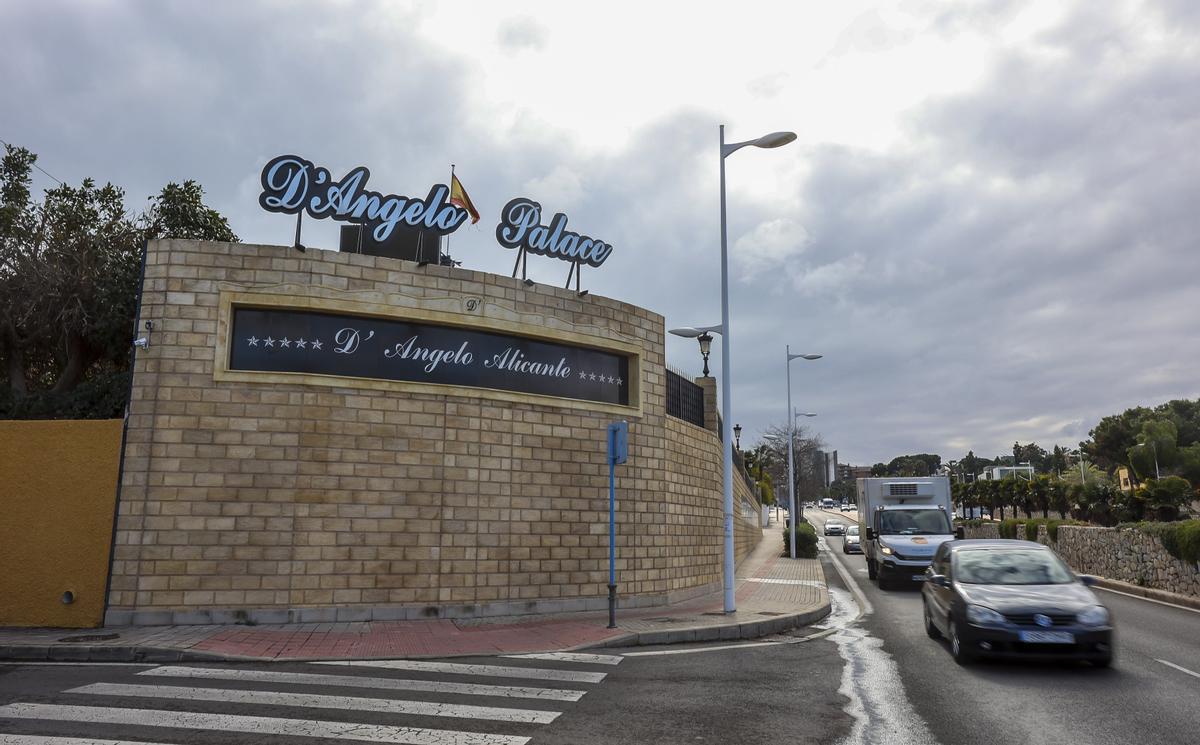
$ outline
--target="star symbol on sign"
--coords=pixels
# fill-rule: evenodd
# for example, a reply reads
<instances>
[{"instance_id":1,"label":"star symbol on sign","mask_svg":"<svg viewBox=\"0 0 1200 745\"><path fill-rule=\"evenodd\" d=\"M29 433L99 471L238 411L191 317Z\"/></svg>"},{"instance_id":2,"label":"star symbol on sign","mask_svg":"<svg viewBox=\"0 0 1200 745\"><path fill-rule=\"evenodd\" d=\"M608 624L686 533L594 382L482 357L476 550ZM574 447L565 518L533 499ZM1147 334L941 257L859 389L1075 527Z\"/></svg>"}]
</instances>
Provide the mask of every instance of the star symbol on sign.
<instances>
[{"instance_id":1,"label":"star symbol on sign","mask_svg":"<svg viewBox=\"0 0 1200 745\"><path fill-rule=\"evenodd\" d=\"M615 381L617 385L621 385L623 384L623 380L619 377L617 377Z\"/></svg>"},{"instance_id":2,"label":"star symbol on sign","mask_svg":"<svg viewBox=\"0 0 1200 745\"><path fill-rule=\"evenodd\" d=\"M280 343L282 347L286 348L290 347L291 343L285 336L280 342Z\"/></svg>"},{"instance_id":3,"label":"star symbol on sign","mask_svg":"<svg viewBox=\"0 0 1200 745\"><path fill-rule=\"evenodd\" d=\"M305 339L301 338L295 342L297 347L302 349L306 347L307 343Z\"/></svg>"},{"instance_id":4,"label":"star symbol on sign","mask_svg":"<svg viewBox=\"0 0 1200 745\"><path fill-rule=\"evenodd\" d=\"M249 346L258 346L259 340L253 336L247 339L247 341Z\"/></svg>"},{"instance_id":5,"label":"star symbol on sign","mask_svg":"<svg viewBox=\"0 0 1200 745\"><path fill-rule=\"evenodd\" d=\"M587 378L587 374L585 372L581 371L580 370L579 376L581 380L585 380Z\"/></svg>"},{"instance_id":6,"label":"star symbol on sign","mask_svg":"<svg viewBox=\"0 0 1200 745\"><path fill-rule=\"evenodd\" d=\"M597 376L593 373L589 373L589 380L593 380L592 381L596 380Z\"/></svg>"},{"instance_id":7,"label":"star symbol on sign","mask_svg":"<svg viewBox=\"0 0 1200 745\"><path fill-rule=\"evenodd\" d=\"M264 341L265 345L268 347L274 347L275 341L272 337L267 337Z\"/></svg>"},{"instance_id":8,"label":"star symbol on sign","mask_svg":"<svg viewBox=\"0 0 1200 745\"><path fill-rule=\"evenodd\" d=\"M313 350L320 350L323 344L318 340L312 340L311 345Z\"/></svg>"}]
</instances>

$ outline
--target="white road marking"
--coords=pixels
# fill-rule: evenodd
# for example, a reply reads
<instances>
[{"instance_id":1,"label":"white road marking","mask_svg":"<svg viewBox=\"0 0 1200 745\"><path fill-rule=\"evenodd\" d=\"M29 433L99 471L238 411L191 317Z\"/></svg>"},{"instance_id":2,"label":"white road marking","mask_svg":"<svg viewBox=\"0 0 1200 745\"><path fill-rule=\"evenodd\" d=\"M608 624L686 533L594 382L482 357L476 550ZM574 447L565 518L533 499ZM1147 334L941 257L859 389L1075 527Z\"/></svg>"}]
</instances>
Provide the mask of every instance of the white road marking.
<instances>
[{"instance_id":1,"label":"white road marking","mask_svg":"<svg viewBox=\"0 0 1200 745\"><path fill-rule=\"evenodd\" d=\"M1193 608L1155 599L1104 587L1096 585L1091 588L1136 599L1194 613L1200 613L1200 609Z\"/></svg>"},{"instance_id":2,"label":"white road marking","mask_svg":"<svg viewBox=\"0 0 1200 745\"><path fill-rule=\"evenodd\" d=\"M249 690L103 683L96 683L70 689L67 693L125 697L136 697L193 701L211 701L225 703L346 710L400 714L543 724L551 722L562 712L477 706L424 701L417 701Z\"/></svg>"},{"instance_id":3,"label":"white road marking","mask_svg":"<svg viewBox=\"0 0 1200 745\"><path fill-rule=\"evenodd\" d=\"M0 734L0 745L171 745L166 743L157 743L114 740L106 740L72 737L65 737L34 735L22 735Z\"/></svg>"},{"instance_id":4,"label":"white road marking","mask_svg":"<svg viewBox=\"0 0 1200 745\"><path fill-rule=\"evenodd\" d=\"M1200 678L1200 673L1196 672L1162 659L1154 658L1160 663L1180 671L1197 678Z\"/></svg>"},{"instance_id":5,"label":"white road marking","mask_svg":"<svg viewBox=\"0 0 1200 745\"><path fill-rule=\"evenodd\" d=\"M577 663L586 663L612 665L619 665L623 658L617 655L557 652L550 653L538 653L511 655L501 655L507 658L570 662Z\"/></svg>"},{"instance_id":6,"label":"white road marking","mask_svg":"<svg viewBox=\"0 0 1200 745\"><path fill-rule=\"evenodd\" d=\"M798 580L770 578L744 578L743 581L748 582L754 582L768 584L799 585L819 587L826 587L824 582L809 580Z\"/></svg>"},{"instance_id":7,"label":"white road marking","mask_svg":"<svg viewBox=\"0 0 1200 745\"><path fill-rule=\"evenodd\" d=\"M936 741L922 718L916 713L908 699L893 657L882 649L883 642L855 624L834 630L829 638L837 644L839 653L845 662L838 692L849 700L844 709L854 720L849 736L841 742L847 745L936 745ZM829 588L835 617L855 614L850 594L838 588Z\"/></svg>"},{"instance_id":8,"label":"white road marking","mask_svg":"<svg viewBox=\"0 0 1200 745\"><path fill-rule=\"evenodd\" d=\"M24 662L0 662L0 665L7 666L93 666L116 667L124 666L145 667L153 667L156 663L103 662L73 662L28 661Z\"/></svg>"},{"instance_id":9,"label":"white road marking","mask_svg":"<svg viewBox=\"0 0 1200 745\"><path fill-rule=\"evenodd\" d=\"M499 666L457 663L449 663L415 660L356 660L354 661L320 661L311 664L342 666L365 667L438 673L513 678L523 678L582 683L600 683L606 677L605 673L595 672Z\"/></svg>"},{"instance_id":10,"label":"white road marking","mask_svg":"<svg viewBox=\"0 0 1200 745\"><path fill-rule=\"evenodd\" d=\"M587 692L579 690L475 684L440 681L351 676L254 670L186 667L174 666L139 672L140 676L234 680L305 685L316 685L389 690L404 690L451 694L534 699L557 701L579 701Z\"/></svg>"},{"instance_id":11,"label":"white road marking","mask_svg":"<svg viewBox=\"0 0 1200 745\"><path fill-rule=\"evenodd\" d=\"M624 653L625 657L677 655L701 653L734 649L744 649L757 647L787 645L805 642L830 635L835 630L827 630L802 637L779 640L738 644L710 646L681 649L659 650Z\"/></svg>"},{"instance_id":12,"label":"white road marking","mask_svg":"<svg viewBox=\"0 0 1200 745\"><path fill-rule=\"evenodd\" d=\"M0 718L8 718L114 724L196 730L337 739L410 745L525 745L532 738L484 733L311 720L174 711L25 703L14 703L0 706Z\"/></svg>"}]
</instances>

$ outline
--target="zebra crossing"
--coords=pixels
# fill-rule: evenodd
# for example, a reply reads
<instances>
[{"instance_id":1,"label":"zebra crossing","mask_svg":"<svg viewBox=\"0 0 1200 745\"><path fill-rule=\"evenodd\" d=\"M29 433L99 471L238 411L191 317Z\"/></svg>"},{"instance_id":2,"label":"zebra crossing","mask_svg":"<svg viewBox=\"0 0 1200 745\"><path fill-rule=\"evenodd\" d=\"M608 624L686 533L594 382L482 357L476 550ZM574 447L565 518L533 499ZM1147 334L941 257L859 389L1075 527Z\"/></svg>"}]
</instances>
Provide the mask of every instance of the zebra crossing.
<instances>
[{"instance_id":1,"label":"zebra crossing","mask_svg":"<svg viewBox=\"0 0 1200 745\"><path fill-rule=\"evenodd\" d=\"M63 689L53 701L16 701L0 706L0 745L197 745L211 735L214 742L229 742L229 733L240 733L261 741L299 737L346 741L422 745L525 745L609 675L594 668L620 664L622 656L548 653L506 656L505 664L424 660L372 660L315 662L280 670L254 667L167 665L136 672L113 670L124 679L92 682ZM83 731L87 736L63 734Z\"/></svg>"}]
</instances>

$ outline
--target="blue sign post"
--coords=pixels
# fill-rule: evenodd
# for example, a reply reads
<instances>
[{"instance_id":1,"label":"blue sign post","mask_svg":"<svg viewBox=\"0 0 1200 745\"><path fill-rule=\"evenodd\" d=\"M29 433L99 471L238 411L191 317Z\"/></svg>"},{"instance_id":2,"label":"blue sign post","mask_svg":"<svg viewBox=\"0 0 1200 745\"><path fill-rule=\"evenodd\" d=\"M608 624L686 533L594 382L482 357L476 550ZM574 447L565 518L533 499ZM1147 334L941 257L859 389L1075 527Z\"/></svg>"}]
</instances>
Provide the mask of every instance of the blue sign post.
<instances>
[{"instance_id":1,"label":"blue sign post","mask_svg":"<svg viewBox=\"0 0 1200 745\"><path fill-rule=\"evenodd\" d=\"M616 628L615 617L616 598L615 567L615 465L626 463L628 455L628 423L623 420L609 424L607 432L607 453L610 475L609 546L609 621L608 628Z\"/></svg>"}]
</instances>

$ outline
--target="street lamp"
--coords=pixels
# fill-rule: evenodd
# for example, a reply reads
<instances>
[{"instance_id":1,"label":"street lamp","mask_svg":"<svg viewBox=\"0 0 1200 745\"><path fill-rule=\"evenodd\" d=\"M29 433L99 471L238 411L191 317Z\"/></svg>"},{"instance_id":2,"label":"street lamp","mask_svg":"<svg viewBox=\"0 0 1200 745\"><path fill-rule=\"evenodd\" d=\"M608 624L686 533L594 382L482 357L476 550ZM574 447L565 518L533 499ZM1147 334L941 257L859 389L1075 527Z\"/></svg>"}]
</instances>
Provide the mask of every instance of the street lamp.
<instances>
[{"instance_id":1,"label":"street lamp","mask_svg":"<svg viewBox=\"0 0 1200 745\"><path fill-rule=\"evenodd\" d=\"M791 132L774 132L750 141L726 144L724 138L724 125L719 125L721 267L721 287L722 321L718 327L679 329L670 332L682 336L697 338L704 332L722 334L722 419L724 515L724 564L723 569L724 613L736 613L734 584L735 566L733 509L732 450L729 446L732 439L730 339L726 202L725 175L725 158L744 147L776 148L795 140L797 136Z\"/></svg>"},{"instance_id":2,"label":"street lamp","mask_svg":"<svg viewBox=\"0 0 1200 745\"><path fill-rule=\"evenodd\" d=\"M793 444L794 417L789 417L788 424L788 460L790 525L790 558L796 559L795 536L796 523L799 514L796 510ZM788 411L792 412L790 376L790 362L795 359L815 360L820 359L823 355L815 354L791 354L790 345L785 347L786 353L787 401ZM806 416L815 416L815 414L806 414Z\"/></svg>"},{"instance_id":3,"label":"street lamp","mask_svg":"<svg viewBox=\"0 0 1200 745\"><path fill-rule=\"evenodd\" d=\"M708 363L712 340L712 335L707 332L703 332L697 338L699 344L703 360L703 376L708 377L710 373Z\"/></svg>"},{"instance_id":4,"label":"street lamp","mask_svg":"<svg viewBox=\"0 0 1200 745\"><path fill-rule=\"evenodd\" d=\"M1156 443L1150 439L1149 443L1152 449L1155 466L1156 480L1161 478L1158 465ZM1138 447L1145 447L1147 443L1143 442L1138 444Z\"/></svg>"},{"instance_id":5,"label":"street lamp","mask_svg":"<svg viewBox=\"0 0 1200 745\"><path fill-rule=\"evenodd\" d=\"M740 435L742 431L742 428L740 424L736 424L733 429L734 436L735 440L735 446L740 452Z\"/></svg>"}]
</instances>

